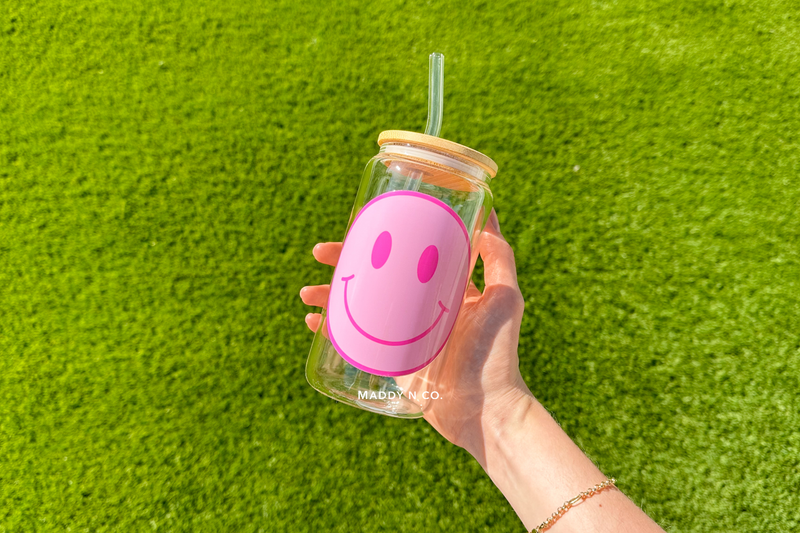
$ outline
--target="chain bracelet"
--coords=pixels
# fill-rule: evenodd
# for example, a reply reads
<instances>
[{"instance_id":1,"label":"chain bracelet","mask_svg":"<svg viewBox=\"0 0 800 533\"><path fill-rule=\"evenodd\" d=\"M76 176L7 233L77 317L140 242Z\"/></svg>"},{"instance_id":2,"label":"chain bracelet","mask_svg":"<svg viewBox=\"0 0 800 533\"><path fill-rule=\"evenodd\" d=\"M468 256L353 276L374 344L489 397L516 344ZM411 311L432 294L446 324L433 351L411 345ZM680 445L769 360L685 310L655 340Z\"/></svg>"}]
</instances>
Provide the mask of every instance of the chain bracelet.
<instances>
[{"instance_id":1,"label":"chain bracelet","mask_svg":"<svg viewBox=\"0 0 800 533\"><path fill-rule=\"evenodd\" d=\"M531 533L542 533L547 529L567 511L575 505L590 497L609 486L615 486L616 481L613 477L600 483L581 493L572 499L567 501L540 525L532 530Z\"/></svg>"}]
</instances>

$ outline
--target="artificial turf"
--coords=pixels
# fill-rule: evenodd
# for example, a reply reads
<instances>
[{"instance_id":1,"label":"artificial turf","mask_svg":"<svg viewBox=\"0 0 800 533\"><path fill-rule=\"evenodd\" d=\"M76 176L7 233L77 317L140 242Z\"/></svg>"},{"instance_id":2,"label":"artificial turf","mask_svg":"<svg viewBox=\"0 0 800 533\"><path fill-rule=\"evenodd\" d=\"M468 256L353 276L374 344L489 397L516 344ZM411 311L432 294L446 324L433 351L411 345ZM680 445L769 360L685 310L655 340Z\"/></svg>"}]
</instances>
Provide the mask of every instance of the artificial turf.
<instances>
[{"instance_id":1,"label":"artificial turf","mask_svg":"<svg viewBox=\"0 0 800 533\"><path fill-rule=\"evenodd\" d=\"M493 156L501 170L492 185L503 232L516 250L520 284L527 303L520 344L521 370L532 390L601 469L669 532L748 531L790 532L800 530L800 256L800 118L800 28L794 3L758 0L461 2L363 2L120 0L9 0L0 5L0 531L524 531L523 525L472 458L437 435L423 420L401 420L370 414L331 401L306 385L303 368L311 341L298 291L302 285L329 282L332 269L315 264L310 251L315 242L341 239L364 165L375 152L380 130L424 129L428 52L446 55L444 136Z\"/></svg>"}]
</instances>

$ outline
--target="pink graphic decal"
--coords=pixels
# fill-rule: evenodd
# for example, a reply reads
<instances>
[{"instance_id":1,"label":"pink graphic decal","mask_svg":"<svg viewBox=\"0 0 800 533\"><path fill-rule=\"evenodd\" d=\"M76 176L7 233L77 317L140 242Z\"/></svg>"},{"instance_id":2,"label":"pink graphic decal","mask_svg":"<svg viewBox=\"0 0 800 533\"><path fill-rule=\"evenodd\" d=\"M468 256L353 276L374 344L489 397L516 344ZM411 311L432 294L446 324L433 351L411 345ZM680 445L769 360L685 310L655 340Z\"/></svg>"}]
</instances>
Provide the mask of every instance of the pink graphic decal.
<instances>
[{"instance_id":1,"label":"pink graphic decal","mask_svg":"<svg viewBox=\"0 0 800 533\"><path fill-rule=\"evenodd\" d=\"M413 191L392 191L381 195L368 202L357 215L345 239L343 249L332 280L327 310L328 334L338 353L356 368L378 375L393 376L409 374L426 366L440 353L450 335L464 296L469 268L470 246L467 229L458 215L441 200Z\"/></svg>"}]
</instances>

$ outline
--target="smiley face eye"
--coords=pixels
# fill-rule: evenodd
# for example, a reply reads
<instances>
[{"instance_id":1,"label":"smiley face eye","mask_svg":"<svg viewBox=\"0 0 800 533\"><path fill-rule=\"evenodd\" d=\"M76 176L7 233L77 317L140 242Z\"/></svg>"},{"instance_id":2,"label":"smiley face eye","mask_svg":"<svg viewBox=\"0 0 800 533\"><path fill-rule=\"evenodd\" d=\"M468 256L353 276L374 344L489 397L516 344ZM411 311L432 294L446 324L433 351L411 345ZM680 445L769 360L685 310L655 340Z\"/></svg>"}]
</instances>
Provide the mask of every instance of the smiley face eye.
<instances>
[{"instance_id":1,"label":"smiley face eye","mask_svg":"<svg viewBox=\"0 0 800 533\"><path fill-rule=\"evenodd\" d=\"M387 231L383 231L377 238L372 249L371 260L372 264L375 269L381 268L387 261L391 251L392 241L390 233Z\"/></svg>"},{"instance_id":2,"label":"smiley face eye","mask_svg":"<svg viewBox=\"0 0 800 533\"><path fill-rule=\"evenodd\" d=\"M434 245L429 245L422 253L418 262L417 273L418 278L421 283L427 283L433 276L438 265L438 248Z\"/></svg>"}]
</instances>

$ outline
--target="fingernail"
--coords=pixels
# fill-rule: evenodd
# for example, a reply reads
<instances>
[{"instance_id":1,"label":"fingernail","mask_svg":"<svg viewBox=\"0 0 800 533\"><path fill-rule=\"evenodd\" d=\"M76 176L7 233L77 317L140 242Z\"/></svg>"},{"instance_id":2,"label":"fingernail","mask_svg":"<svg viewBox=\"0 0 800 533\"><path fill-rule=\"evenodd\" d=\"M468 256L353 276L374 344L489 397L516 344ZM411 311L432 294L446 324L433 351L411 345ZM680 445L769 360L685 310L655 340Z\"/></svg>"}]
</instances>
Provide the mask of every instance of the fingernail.
<instances>
[{"instance_id":1,"label":"fingernail","mask_svg":"<svg viewBox=\"0 0 800 533\"><path fill-rule=\"evenodd\" d=\"M501 233L501 231L499 225L499 221L496 213L493 209L492 211L489 218L489 222L491 223L492 227L497 233Z\"/></svg>"},{"instance_id":2,"label":"fingernail","mask_svg":"<svg viewBox=\"0 0 800 533\"><path fill-rule=\"evenodd\" d=\"M307 290L307 286L300 288L300 295L302 296L304 292L305 291Z\"/></svg>"}]
</instances>

